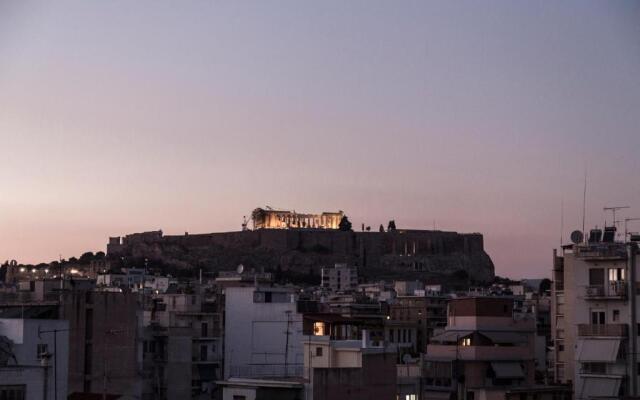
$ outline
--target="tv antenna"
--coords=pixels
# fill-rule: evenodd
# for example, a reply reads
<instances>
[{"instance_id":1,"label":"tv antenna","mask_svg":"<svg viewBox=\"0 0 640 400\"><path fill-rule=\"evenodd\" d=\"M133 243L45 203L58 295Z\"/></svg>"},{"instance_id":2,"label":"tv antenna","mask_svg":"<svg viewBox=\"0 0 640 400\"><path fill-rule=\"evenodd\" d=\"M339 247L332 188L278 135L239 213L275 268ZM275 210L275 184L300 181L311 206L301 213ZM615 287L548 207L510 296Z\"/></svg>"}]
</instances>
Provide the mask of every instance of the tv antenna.
<instances>
[{"instance_id":1,"label":"tv antenna","mask_svg":"<svg viewBox=\"0 0 640 400\"><path fill-rule=\"evenodd\" d=\"M612 212L613 220L613 225L614 227L617 226L617 223L622 221L616 220L616 211L623 209L627 209L631 207L627 206L613 206L611 207L605 207L604 206L603 211L610 211Z\"/></svg>"},{"instance_id":2,"label":"tv antenna","mask_svg":"<svg viewBox=\"0 0 640 400\"><path fill-rule=\"evenodd\" d=\"M629 221L639 221L640 219L640 218L635 217L637 218L625 218L624 221L624 225L625 233L624 240L626 243L627 237L629 234L627 227Z\"/></svg>"}]
</instances>

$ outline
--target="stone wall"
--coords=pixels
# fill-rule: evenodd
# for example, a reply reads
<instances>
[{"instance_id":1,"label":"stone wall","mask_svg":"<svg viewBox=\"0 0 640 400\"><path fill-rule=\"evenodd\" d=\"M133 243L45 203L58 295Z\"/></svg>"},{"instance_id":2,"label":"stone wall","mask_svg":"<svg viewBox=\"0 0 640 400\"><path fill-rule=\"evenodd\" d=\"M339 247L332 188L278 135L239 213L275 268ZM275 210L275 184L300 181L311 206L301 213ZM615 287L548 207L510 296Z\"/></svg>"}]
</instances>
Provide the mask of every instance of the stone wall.
<instances>
[{"instance_id":1,"label":"stone wall","mask_svg":"<svg viewBox=\"0 0 640 400\"><path fill-rule=\"evenodd\" d=\"M241 263L250 268L273 270L277 268L305 273L312 271L317 273L321 267L341 263L358 266L360 275L372 278L422 278L438 275L446 275L462 269L477 280L491 280L495 274L493 264L483 247L483 236L477 233L463 234L451 232L420 230L401 230L386 232L348 232L319 229L263 229L259 230L202 234L162 235L162 231L124 236L119 246L110 241L108 256L116 257L147 258L180 268L201 268L212 271L231 270Z\"/></svg>"}]
</instances>

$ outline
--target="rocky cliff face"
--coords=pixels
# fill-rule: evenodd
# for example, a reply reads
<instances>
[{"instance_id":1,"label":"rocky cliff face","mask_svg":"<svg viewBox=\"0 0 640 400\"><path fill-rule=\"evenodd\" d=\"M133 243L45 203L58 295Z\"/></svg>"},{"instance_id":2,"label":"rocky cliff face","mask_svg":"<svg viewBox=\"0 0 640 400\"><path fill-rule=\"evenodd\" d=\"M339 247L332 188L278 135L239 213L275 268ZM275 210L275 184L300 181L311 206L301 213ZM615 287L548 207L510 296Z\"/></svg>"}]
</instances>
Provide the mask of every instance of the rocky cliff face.
<instances>
[{"instance_id":1,"label":"rocky cliff face","mask_svg":"<svg viewBox=\"0 0 640 400\"><path fill-rule=\"evenodd\" d=\"M454 232L411 230L400 230L388 232L343 232L335 230L308 229L264 230L173 236L164 236L161 231L128 235L123 238L112 238L107 248L108 256L155 260L173 268L184 269L202 268L206 271L232 270L241 262L245 267L268 271L280 270L301 273L319 273L320 268L338 263L347 263L358 266L360 275L372 279L424 279L464 271L475 280L490 281L494 276L494 265L483 247L482 234L461 234Z\"/></svg>"}]
</instances>

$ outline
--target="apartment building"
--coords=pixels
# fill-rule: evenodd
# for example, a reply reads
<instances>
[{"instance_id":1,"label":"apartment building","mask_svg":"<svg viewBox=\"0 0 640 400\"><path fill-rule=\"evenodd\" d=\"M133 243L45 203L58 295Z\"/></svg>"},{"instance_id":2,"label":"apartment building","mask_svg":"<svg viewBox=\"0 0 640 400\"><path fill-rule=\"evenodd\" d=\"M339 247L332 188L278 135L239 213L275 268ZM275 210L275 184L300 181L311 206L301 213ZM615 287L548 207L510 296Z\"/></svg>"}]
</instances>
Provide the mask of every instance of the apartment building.
<instances>
[{"instance_id":1,"label":"apartment building","mask_svg":"<svg viewBox=\"0 0 640 400\"><path fill-rule=\"evenodd\" d=\"M69 340L69 325L68 321L44 319L13 319L1 318L0 323L0 399L32 400L51 399L67 399L68 372Z\"/></svg>"},{"instance_id":2,"label":"apartment building","mask_svg":"<svg viewBox=\"0 0 640 400\"><path fill-rule=\"evenodd\" d=\"M361 340L336 340L330 335L312 335L307 337L303 343L304 347L304 360L306 384L306 398L316 400L339 400L343 399L356 400L383 399L393 400L396 396L396 349L392 346L372 346L367 330L360 332Z\"/></svg>"},{"instance_id":3,"label":"apartment building","mask_svg":"<svg viewBox=\"0 0 640 400\"><path fill-rule=\"evenodd\" d=\"M426 350L426 346L436 329L446 327L447 319L447 301L446 297L431 294L418 296L398 296L389 306L388 318L385 322L385 337L388 342L398 346L400 357L406 353L416 357Z\"/></svg>"},{"instance_id":4,"label":"apartment building","mask_svg":"<svg viewBox=\"0 0 640 400\"><path fill-rule=\"evenodd\" d=\"M424 399L438 399L449 398L457 393L459 399L473 399L485 397L490 391L493 398L503 398L508 389L513 387L530 388L534 385L535 363L535 318L521 314L514 314L512 297L470 297L453 299L449 301L447 326L443 333L433 337L424 357ZM496 397L496 391L502 394Z\"/></svg>"},{"instance_id":5,"label":"apartment building","mask_svg":"<svg viewBox=\"0 0 640 400\"><path fill-rule=\"evenodd\" d=\"M636 242L623 243L615 241L615 227L608 227L604 230L592 229L587 240L564 246L560 255L554 249L552 296L553 371L557 382L573 384L574 399L615 399L627 396L638 396L639 391L638 368L638 323L639 315L638 304L637 267L636 262L638 247Z\"/></svg>"},{"instance_id":6,"label":"apartment building","mask_svg":"<svg viewBox=\"0 0 640 400\"><path fill-rule=\"evenodd\" d=\"M321 286L325 289L335 293L338 292L348 292L356 290L358 285L358 276L356 267L350 267L346 264L342 264L338 263L332 268L323 267L321 270Z\"/></svg>"},{"instance_id":7,"label":"apartment building","mask_svg":"<svg viewBox=\"0 0 640 400\"><path fill-rule=\"evenodd\" d=\"M145 391L152 399L184 399L186 393L191 393L191 398L213 393L216 381L222 377L223 344L221 334L221 317L217 309L217 304L204 301L205 296L194 293L166 293L152 296L145 304L144 323L143 360L147 378Z\"/></svg>"},{"instance_id":8,"label":"apartment building","mask_svg":"<svg viewBox=\"0 0 640 400\"><path fill-rule=\"evenodd\" d=\"M303 322L302 314L298 312L296 303L298 292L296 288L263 286L229 287L225 288L224 337L224 378L264 378L302 376L303 360L302 338Z\"/></svg>"},{"instance_id":9,"label":"apartment building","mask_svg":"<svg viewBox=\"0 0 640 400\"><path fill-rule=\"evenodd\" d=\"M143 384L141 375L142 363L142 353L140 349L140 341L142 326L140 296L134 293L89 291L75 291L64 293L60 309L60 318L69 321L69 339L71 344L69 356L69 394L80 393L106 396L110 395L142 398Z\"/></svg>"}]
</instances>

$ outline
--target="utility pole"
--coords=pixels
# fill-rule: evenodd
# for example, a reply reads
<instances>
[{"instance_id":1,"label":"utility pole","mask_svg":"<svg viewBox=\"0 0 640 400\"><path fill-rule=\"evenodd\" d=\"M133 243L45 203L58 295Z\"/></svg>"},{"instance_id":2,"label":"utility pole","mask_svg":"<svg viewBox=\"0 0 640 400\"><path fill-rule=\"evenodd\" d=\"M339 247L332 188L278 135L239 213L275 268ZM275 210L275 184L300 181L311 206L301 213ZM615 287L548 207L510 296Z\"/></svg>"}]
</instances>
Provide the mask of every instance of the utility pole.
<instances>
[{"instance_id":1,"label":"utility pole","mask_svg":"<svg viewBox=\"0 0 640 400\"><path fill-rule=\"evenodd\" d=\"M288 311L285 311L287 318L287 327L285 333L286 338L285 345L284 361L285 377L289 376L288 375L288 357L289 341L289 337L291 334L290 328L291 322L291 310L286 310Z\"/></svg>"},{"instance_id":2,"label":"utility pole","mask_svg":"<svg viewBox=\"0 0 640 400\"><path fill-rule=\"evenodd\" d=\"M63 329L41 330L39 326L38 331L38 337L41 338L41 334L48 333L53 333L54 337L54 349L53 353L54 359L53 372L54 370L54 400L57 400L57 343L57 332L69 332L71 329Z\"/></svg>"}]
</instances>

